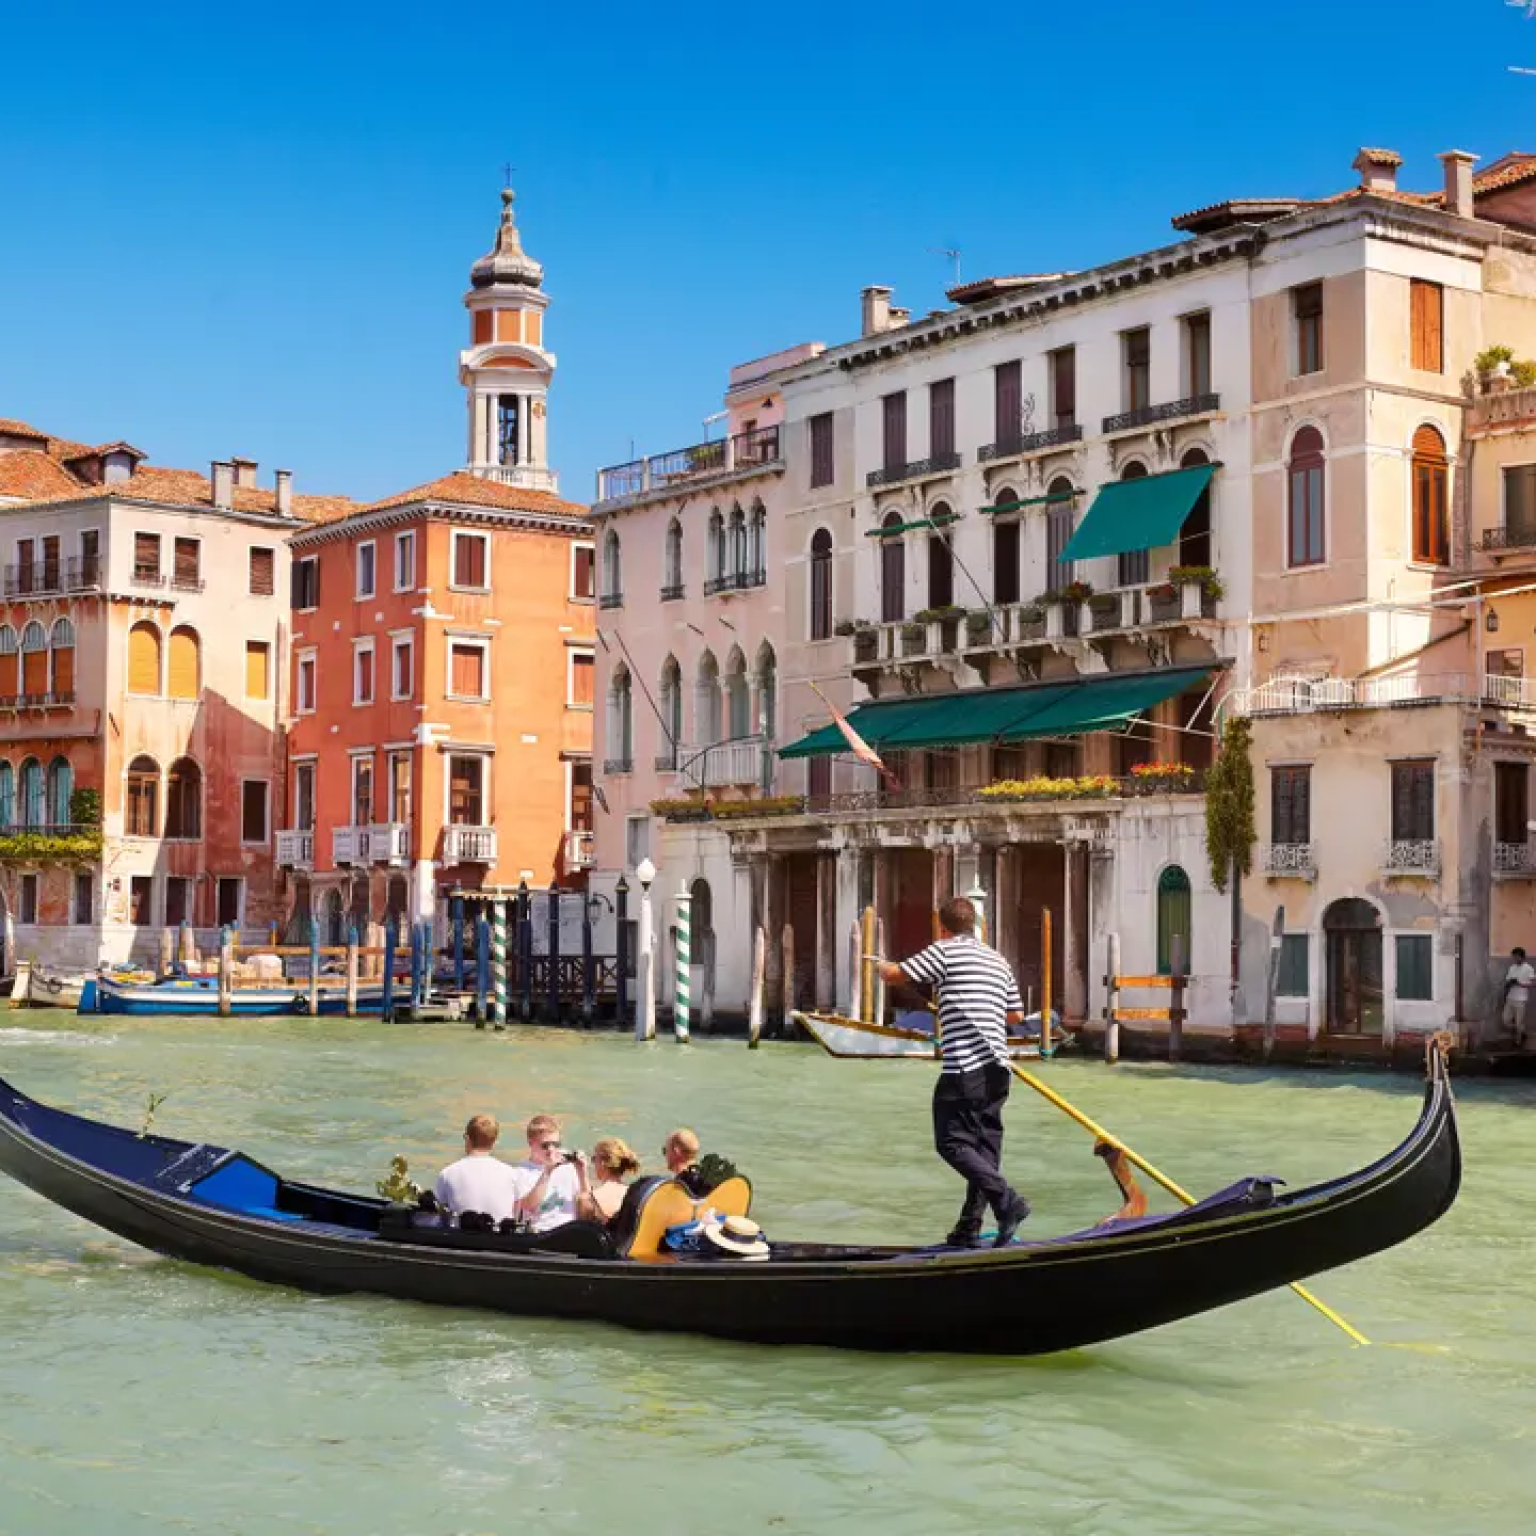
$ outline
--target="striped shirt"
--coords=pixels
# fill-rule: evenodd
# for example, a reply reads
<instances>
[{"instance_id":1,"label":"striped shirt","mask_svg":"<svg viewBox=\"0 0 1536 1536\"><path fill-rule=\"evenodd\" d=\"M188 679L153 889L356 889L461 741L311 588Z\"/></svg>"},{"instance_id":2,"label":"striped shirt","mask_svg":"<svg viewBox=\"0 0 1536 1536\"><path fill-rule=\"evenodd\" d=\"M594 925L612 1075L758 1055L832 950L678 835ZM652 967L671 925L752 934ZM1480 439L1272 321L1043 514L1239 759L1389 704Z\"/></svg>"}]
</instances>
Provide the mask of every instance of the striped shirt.
<instances>
[{"instance_id":1,"label":"striped shirt","mask_svg":"<svg viewBox=\"0 0 1536 1536\"><path fill-rule=\"evenodd\" d=\"M1006 1016L1009 1011L1022 1011L1023 1005L1015 977L1001 955L969 934L943 938L900 964L902 972L914 983L939 987L939 1023L943 1074L957 1074L993 1063L1007 1064Z\"/></svg>"}]
</instances>

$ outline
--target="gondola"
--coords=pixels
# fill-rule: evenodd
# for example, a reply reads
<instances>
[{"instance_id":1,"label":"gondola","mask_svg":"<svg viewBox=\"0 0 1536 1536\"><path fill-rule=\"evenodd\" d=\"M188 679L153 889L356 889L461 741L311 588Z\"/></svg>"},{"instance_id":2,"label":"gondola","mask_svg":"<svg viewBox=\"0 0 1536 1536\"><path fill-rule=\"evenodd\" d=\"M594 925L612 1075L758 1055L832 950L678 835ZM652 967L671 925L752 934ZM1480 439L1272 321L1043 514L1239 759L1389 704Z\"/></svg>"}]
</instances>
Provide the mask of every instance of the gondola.
<instances>
[{"instance_id":1,"label":"gondola","mask_svg":"<svg viewBox=\"0 0 1536 1536\"><path fill-rule=\"evenodd\" d=\"M794 1011L790 1018L830 1055L841 1059L940 1060L940 1050L931 1015L916 1013L902 1015L893 1024L881 1024L830 1013ZM1024 1018L1022 1032L1009 1038L1008 1052L1014 1060L1040 1060L1040 1024L1038 1011ZM1071 1038L1063 1032L1055 1009L1052 1014L1055 1043L1061 1045Z\"/></svg>"},{"instance_id":2,"label":"gondola","mask_svg":"<svg viewBox=\"0 0 1536 1536\"><path fill-rule=\"evenodd\" d=\"M1062 1237L987 1250L774 1242L764 1263L671 1256L657 1239L690 1198L672 1179L642 1180L632 1191L614 1232L579 1222L542 1237L418 1228L424 1217L375 1199L287 1181L242 1152L114 1127L35 1102L0 1079L0 1170L86 1220L162 1254L316 1292L363 1292L419 1301L758 1341L872 1349L1028 1355L1089 1345L1199 1314L1387 1249L1428 1227L1452 1205L1460 1182L1460 1156L1453 1104L1442 1054L1434 1049L1419 1123L1397 1149L1360 1172L1288 1194L1273 1177L1248 1177L1176 1214L1112 1221Z\"/></svg>"}]
</instances>

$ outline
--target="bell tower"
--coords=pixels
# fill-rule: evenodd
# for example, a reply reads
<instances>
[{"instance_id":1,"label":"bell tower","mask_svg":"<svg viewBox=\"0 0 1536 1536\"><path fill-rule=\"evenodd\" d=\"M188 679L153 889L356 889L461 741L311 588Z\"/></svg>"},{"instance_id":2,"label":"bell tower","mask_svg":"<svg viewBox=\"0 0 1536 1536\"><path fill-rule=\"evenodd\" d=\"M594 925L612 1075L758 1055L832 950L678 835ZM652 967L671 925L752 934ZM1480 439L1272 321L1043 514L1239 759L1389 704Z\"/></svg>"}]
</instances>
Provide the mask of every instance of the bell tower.
<instances>
[{"instance_id":1,"label":"bell tower","mask_svg":"<svg viewBox=\"0 0 1536 1536\"><path fill-rule=\"evenodd\" d=\"M544 313L550 300L542 287L543 267L524 253L515 217L515 194L510 187L501 193L503 208L493 248L471 266L471 288L463 300L470 317L470 346L460 354L459 377L466 391L468 418L468 472L481 477L551 493L557 489L557 477L547 464L547 398L556 360L543 346Z\"/></svg>"}]
</instances>

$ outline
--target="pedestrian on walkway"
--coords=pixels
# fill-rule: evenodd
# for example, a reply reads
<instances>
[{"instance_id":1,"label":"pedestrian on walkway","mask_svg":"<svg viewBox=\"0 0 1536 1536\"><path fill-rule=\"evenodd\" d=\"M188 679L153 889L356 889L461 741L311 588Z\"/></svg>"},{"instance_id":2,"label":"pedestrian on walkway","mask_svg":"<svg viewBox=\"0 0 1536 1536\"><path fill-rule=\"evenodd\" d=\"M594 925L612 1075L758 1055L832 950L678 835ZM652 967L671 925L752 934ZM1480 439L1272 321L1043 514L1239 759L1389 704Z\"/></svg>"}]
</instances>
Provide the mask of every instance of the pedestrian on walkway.
<instances>
[{"instance_id":1,"label":"pedestrian on walkway","mask_svg":"<svg viewBox=\"0 0 1536 1536\"><path fill-rule=\"evenodd\" d=\"M1512 962L1506 972L1502 1005L1502 1023L1513 1032L1516 1046L1523 1049L1526 1029L1526 1010L1531 986L1536 982L1536 969L1528 963L1525 949L1516 945L1512 951Z\"/></svg>"}]
</instances>

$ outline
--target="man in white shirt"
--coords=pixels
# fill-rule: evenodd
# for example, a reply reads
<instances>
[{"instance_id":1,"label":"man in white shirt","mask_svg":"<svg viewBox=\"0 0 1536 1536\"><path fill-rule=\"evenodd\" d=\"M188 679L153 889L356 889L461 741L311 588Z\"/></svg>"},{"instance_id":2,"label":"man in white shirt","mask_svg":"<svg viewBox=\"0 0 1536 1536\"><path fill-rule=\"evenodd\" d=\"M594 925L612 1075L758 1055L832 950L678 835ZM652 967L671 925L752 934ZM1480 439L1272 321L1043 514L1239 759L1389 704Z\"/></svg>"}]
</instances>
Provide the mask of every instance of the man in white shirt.
<instances>
[{"instance_id":1,"label":"man in white shirt","mask_svg":"<svg viewBox=\"0 0 1536 1536\"><path fill-rule=\"evenodd\" d=\"M1502 1013L1502 1023L1513 1032L1517 1047L1524 1047L1526 1009L1531 986L1536 982L1536 970L1527 961L1525 949L1517 946L1512 951L1512 962L1507 971L1505 980Z\"/></svg>"},{"instance_id":2,"label":"man in white shirt","mask_svg":"<svg viewBox=\"0 0 1536 1536\"><path fill-rule=\"evenodd\" d=\"M464 1135L464 1156L443 1170L436 1181L434 1192L440 1206L457 1214L477 1211L498 1222L514 1214L519 1192L514 1169L495 1157L492 1151L499 1133L498 1122L489 1114L477 1114L468 1121Z\"/></svg>"},{"instance_id":3,"label":"man in white shirt","mask_svg":"<svg viewBox=\"0 0 1536 1536\"><path fill-rule=\"evenodd\" d=\"M529 1121L526 1130L529 1154L527 1159L510 1170L516 1179L518 1216L527 1222L534 1233L541 1233L577 1219L581 1195L590 1189L585 1153L579 1152L568 1154L563 1150L560 1125L552 1116L538 1115Z\"/></svg>"}]
</instances>

